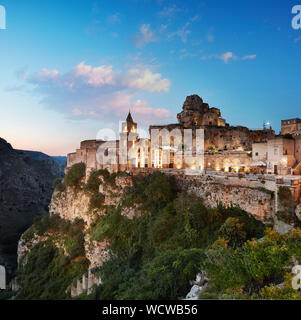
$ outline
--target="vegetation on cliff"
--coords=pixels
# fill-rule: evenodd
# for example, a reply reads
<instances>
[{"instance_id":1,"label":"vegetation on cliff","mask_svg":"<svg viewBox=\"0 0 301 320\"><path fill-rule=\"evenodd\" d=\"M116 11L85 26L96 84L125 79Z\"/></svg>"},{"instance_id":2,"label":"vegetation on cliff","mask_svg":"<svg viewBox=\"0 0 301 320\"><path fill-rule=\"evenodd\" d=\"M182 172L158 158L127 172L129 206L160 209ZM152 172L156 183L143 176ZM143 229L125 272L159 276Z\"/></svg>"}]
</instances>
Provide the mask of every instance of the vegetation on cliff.
<instances>
[{"instance_id":1,"label":"vegetation on cliff","mask_svg":"<svg viewBox=\"0 0 301 320\"><path fill-rule=\"evenodd\" d=\"M179 190L173 178L158 172L148 176L132 176L132 185L126 187L117 206L107 205L99 186L113 190L117 189L116 178L123 173L110 174L105 170L92 172L86 184L77 177L82 192L89 195L91 216L95 209L101 207L101 214L86 230L82 221L67 222L55 216L38 220L23 237L28 241L36 235L43 236L51 234L50 239L41 242L25 255L18 272L18 276L23 287L19 297L26 298L68 298L68 286L89 268L83 249L84 234L88 234L91 240L99 242L109 241L110 259L95 271L100 275L103 283L88 296L83 294L80 298L101 299L177 299L185 297L190 288L190 282L198 272L205 271L211 280L208 290L202 294L202 298L285 299L300 299L301 294L291 288L291 269L295 261L301 259L301 230L295 229L283 236L269 229L238 207L225 207L220 204L217 208L207 208L198 197ZM137 214L132 219L124 214L127 208L134 208Z\"/></svg>"},{"instance_id":2,"label":"vegetation on cliff","mask_svg":"<svg viewBox=\"0 0 301 320\"><path fill-rule=\"evenodd\" d=\"M58 216L54 215L36 219L34 225L23 234L23 239L28 243L38 237L45 237L35 245L31 247L29 253L25 254L20 261L17 273L17 282L21 285L21 289L17 296L18 299L67 299L70 295L70 284L88 270L89 262L85 257L83 229L84 225L83 221L78 219L72 223L62 219Z\"/></svg>"}]
</instances>

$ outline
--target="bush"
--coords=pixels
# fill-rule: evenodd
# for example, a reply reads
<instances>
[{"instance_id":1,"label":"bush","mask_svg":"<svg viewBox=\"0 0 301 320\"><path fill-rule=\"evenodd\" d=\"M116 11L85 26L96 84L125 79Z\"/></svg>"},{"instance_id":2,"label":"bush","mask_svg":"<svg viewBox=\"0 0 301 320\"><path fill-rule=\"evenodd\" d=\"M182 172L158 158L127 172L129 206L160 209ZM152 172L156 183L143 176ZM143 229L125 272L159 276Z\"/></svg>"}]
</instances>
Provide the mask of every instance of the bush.
<instances>
[{"instance_id":1,"label":"bush","mask_svg":"<svg viewBox=\"0 0 301 320\"><path fill-rule=\"evenodd\" d=\"M67 288L74 280L78 279L81 275L87 271L89 264L88 259L81 259L71 263L69 259L57 248L48 246L44 243L40 243L31 249L31 250L26 256L27 264L21 264L17 273L18 282L22 284L22 288L18 294L16 299L65 299L68 297L66 292Z\"/></svg>"},{"instance_id":2,"label":"bush","mask_svg":"<svg viewBox=\"0 0 301 320\"><path fill-rule=\"evenodd\" d=\"M67 186L76 186L78 187L82 178L85 177L85 170L86 168L84 163L76 163L78 164L74 164L68 171L64 179L64 184Z\"/></svg>"},{"instance_id":3,"label":"bush","mask_svg":"<svg viewBox=\"0 0 301 320\"><path fill-rule=\"evenodd\" d=\"M157 257L144 265L140 272L136 271L127 264L121 263L113 265L111 261L102 268L101 273L104 284L100 291L99 299L116 299L127 300L131 299L146 300L157 300L161 299L168 300L186 296L191 286L189 283L190 280L195 278L196 273L199 271L199 263L204 257L202 250L192 249L188 250L169 252L165 253ZM117 279L113 276L116 275Z\"/></svg>"},{"instance_id":4,"label":"bush","mask_svg":"<svg viewBox=\"0 0 301 320\"><path fill-rule=\"evenodd\" d=\"M56 179L54 182L54 189L60 192L61 192L65 191L66 187L66 185L64 184L62 179Z\"/></svg>"},{"instance_id":5,"label":"bush","mask_svg":"<svg viewBox=\"0 0 301 320\"><path fill-rule=\"evenodd\" d=\"M105 196L101 193L99 193L97 192L92 195L90 199L90 203L89 206L90 210L95 209L101 209L103 206L105 200Z\"/></svg>"},{"instance_id":6,"label":"bush","mask_svg":"<svg viewBox=\"0 0 301 320\"><path fill-rule=\"evenodd\" d=\"M104 175L104 171L106 170L93 170L90 174L90 175L87 182L85 186L85 190L92 192L98 192L101 181L99 177Z\"/></svg>"},{"instance_id":7,"label":"bush","mask_svg":"<svg viewBox=\"0 0 301 320\"><path fill-rule=\"evenodd\" d=\"M239 293L244 293L250 295L258 295L262 288L274 282L279 283L283 281L286 267L290 260L290 250L285 244L284 239L274 231L268 230L264 241L260 242L256 240L248 241L241 247L234 249L220 242L212 246L207 252L207 258L202 265L208 273L209 278L213 280L213 292L220 294L230 289Z\"/></svg>"},{"instance_id":8,"label":"bush","mask_svg":"<svg viewBox=\"0 0 301 320\"><path fill-rule=\"evenodd\" d=\"M277 213L278 218L283 221L289 224L297 223L299 221L298 220L295 214L294 199L289 187L284 186L280 186L278 190L279 210Z\"/></svg>"},{"instance_id":9,"label":"bush","mask_svg":"<svg viewBox=\"0 0 301 320\"><path fill-rule=\"evenodd\" d=\"M242 221L237 218L229 217L221 227L218 232L218 235L228 241L228 243L231 247L235 248L240 246L245 242L247 238L247 234L244 229L244 224Z\"/></svg>"}]
</instances>

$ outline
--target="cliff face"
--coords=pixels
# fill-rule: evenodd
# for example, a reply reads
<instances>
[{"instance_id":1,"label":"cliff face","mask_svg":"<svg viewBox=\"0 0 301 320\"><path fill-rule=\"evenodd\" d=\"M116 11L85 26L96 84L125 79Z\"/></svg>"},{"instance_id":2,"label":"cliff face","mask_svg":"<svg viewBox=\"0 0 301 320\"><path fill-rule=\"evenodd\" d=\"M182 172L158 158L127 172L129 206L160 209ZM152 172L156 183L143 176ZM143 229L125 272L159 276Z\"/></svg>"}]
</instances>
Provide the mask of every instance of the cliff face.
<instances>
[{"instance_id":1,"label":"cliff face","mask_svg":"<svg viewBox=\"0 0 301 320\"><path fill-rule=\"evenodd\" d=\"M5 264L9 273L16 265L16 253L18 240L21 235L32 223L35 216L41 215L47 212L53 190L53 183L56 177L62 176L59 166L52 159L37 160L33 159L24 153L13 149L11 145L4 140L0 138L0 264Z\"/></svg>"},{"instance_id":2,"label":"cliff face","mask_svg":"<svg viewBox=\"0 0 301 320\"><path fill-rule=\"evenodd\" d=\"M176 299L184 297L189 289L189 282L200 269L200 265L204 266L209 279L222 279L229 266L234 268L227 273L227 278L241 271L239 294L246 288L247 293L259 267L267 274L268 280L286 270L290 262L290 258L283 264L283 252L290 246L270 247L279 245L277 239L273 245L270 240L283 237L269 230L264 233L265 226L262 222L270 224L275 217L275 202L272 184L233 177L214 176L210 175L190 176L149 170L136 175L131 175L121 172L110 174L105 170L93 171L88 178L83 164L76 164L69 169L62 183L57 185L50 206L50 216L43 217L24 233L19 244L19 255L20 261L16 281L21 287L16 297L23 299L41 298L46 299L64 299L82 294L92 294L87 298L100 299ZM285 257L300 255L298 243L301 234L298 229L283 238L283 241L295 241L290 252ZM246 258L236 260L236 251L241 254ZM237 285L234 279L224 286ZM276 272L274 266L278 256L279 261ZM275 279L275 284L280 284L282 277ZM245 276L251 265L250 278ZM92 289L93 283L99 286L97 290ZM253 239L262 239L266 234L266 240L257 241ZM237 269L237 263L244 264ZM217 206L221 202L226 206ZM216 276L214 272L223 272ZM264 286L266 282L257 282ZM227 260L219 260L223 256Z\"/></svg>"},{"instance_id":3,"label":"cliff face","mask_svg":"<svg viewBox=\"0 0 301 320\"><path fill-rule=\"evenodd\" d=\"M220 203L226 206L238 206L256 219L265 223L273 223L275 212L275 199L274 192L268 190L263 187L251 182L243 181L238 178L233 178L232 180L209 176L208 177L194 178L181 177L177 178L178 184L182 188L194 193L204 201L204 204L210 207L215 207Z\"/></svg>"},{"instance_id":4,"label":"cliff face","mask_svg":"<svg viewBox=\"0 0 301 320\"><path fill-rule=\"evenodd\" d=\"M90 204L92 193L84 190L75 190L74 188L68 187L64 192L54 191L49 209L51 215L59 215L60 218L72 222L76 221L76 219L82 219L85 224L85 231L84 239L85 255L90 262L90 269L101 265L107 259L108 255L107 247L108 243L107 241L96 241L91 238L89 231L98 218L105 213L106 208L111 207L117 207L119 204L125 188L132 185L132 178L129 176L117 176L113 181L113 183L107 183L101 175L100 178L100 184L98 189L98 193L104 196L102 208L95 208L91 209L91 204ZM130 219L131 219L139 213L133 208L124 208L122 214ZM22 248L18 250L22 251Z\"/></svg>"},{"instance_id":5,"label":"cliff face","mask_svg":"<svg viewBox=\"0 0 301 320\"><path fill-rule=\"evenodd\" d=\"M103 205L99 208L91 208L91 199L93 194L83 188L79 189L68 187L63 191L54 191L49 209L50 209L50 215L57 215L62 219L73 223L80 219L84 221L84 246L85 256L90 262L90 268L101 266L108 257L108 241L96 241L91 235L91 231L102 215L104 215L109 207L116 208L120 205L122 197L126 188L133 186L133 177L122 175L118 176L109 183L105 181L104 177L100 176L100 184L96 193L104 196L103 201ZM201 198L206 206L215 208L220 202L226 206L238 206L262 222L272 222L274 217L275 205L273 193L267 190L245 185L238 178L235 182L220 181L211 177L200 177L176 176L174 180L179 190L190 192ZM20 258L27 252L38 243L46 241L49 237L35 235L28 243L24 238L20 240L18 252ZM131 219L140 215L140 210L136 203L132 206L121 206L121 215ZM83 184L87 182L88 177L82 180Z\"/></svg>"}]
</instances>

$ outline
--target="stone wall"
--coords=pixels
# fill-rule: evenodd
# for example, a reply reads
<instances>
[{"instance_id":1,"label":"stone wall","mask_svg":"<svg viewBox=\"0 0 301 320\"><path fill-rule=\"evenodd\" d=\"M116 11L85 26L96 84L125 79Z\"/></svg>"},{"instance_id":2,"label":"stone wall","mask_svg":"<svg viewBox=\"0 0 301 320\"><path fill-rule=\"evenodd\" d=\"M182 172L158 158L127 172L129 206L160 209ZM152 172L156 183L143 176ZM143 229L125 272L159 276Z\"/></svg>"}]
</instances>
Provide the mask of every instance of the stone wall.
<instances>
[{"instance_id":1,"label":"stone wall","mask_svg":"<svg viewBox=\"0 0 301 320\"><path fill-rule=\"evenodd\" d=\"M93 269L89 269L89 271L76 281L76 283L71 285L70 289L71 295L72 298L76 297L84 293L90 294L91 293L94 286L99 286L101 283L101 278L97 276L93 273Z\"/></svg>"},{"instance_id":2,"label":"stone wall","mask_svg":"<svg viewBox=\"0 0 301 320\"><path fill-rule=\"evenodd\" d=\"M260 221L268 222L273 220L275 211L275 198L273 193L269 190L260 182L249 181L245 179L236 178L236 177L226 179L223 177L213 176L207 175L209 176L197 177L176 177L179 186L184 189L195 194L204 200L204 204L214 208L220 203L224 204L226 206L238 206Z\"/></svg>"}]
</instances>

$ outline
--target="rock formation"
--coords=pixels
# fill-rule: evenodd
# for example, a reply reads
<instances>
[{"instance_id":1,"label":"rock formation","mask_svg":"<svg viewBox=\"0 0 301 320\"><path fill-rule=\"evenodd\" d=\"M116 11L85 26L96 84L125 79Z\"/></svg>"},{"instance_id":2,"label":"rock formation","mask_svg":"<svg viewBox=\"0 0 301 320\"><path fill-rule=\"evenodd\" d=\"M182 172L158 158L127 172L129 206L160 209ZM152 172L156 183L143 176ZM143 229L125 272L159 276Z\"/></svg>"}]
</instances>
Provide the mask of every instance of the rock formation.
<instances>
[{"instance_id":1,"label":"rock formation","mask_svg":"<svg viewBox=\"0 0 301 320\"><path fill-rule=\"evenodd\" d=\"M202 98L197 95L192 95L187 97L183 105L183 111L177 115L179 123L185 127L201 126L207 125L216 126L220 126L222 127L226 125L225 120L221 118L221 113L219 109L215 108L210 108L208 104L203 102Z\"/></svg>"},{"instance_id":2,"label":"rock formation","mask_svg":"<svg viewBox=\"0 0 301 320\"><path fill-rule=\"evenodd\" d=\"M210 278L209 280L205 273L198 273L195 281L191 281L190 284L193 285L189 293L187 294L186 299L187 300L198 300L199 295L207 290L208 286L210 282Z\"/></svg>"},{"instance_id":3,"label":"rock formation","mask_svg":"<svg viewBox=\"0 0 301 320\"><path fill-rule=\"evenodd\" d=\"M17 244L20 236L32 223L35 216L41 215L48 211L48 207L53 190L53 183L56 177L62 176L59 166L51 158L40 160L33 159L21 151L14 150L11 145L4 140L0 138L0 264L5 265L9 274L16 266L16 262Z\"/></svg>"}]
</instances>

